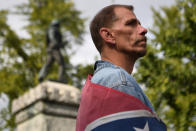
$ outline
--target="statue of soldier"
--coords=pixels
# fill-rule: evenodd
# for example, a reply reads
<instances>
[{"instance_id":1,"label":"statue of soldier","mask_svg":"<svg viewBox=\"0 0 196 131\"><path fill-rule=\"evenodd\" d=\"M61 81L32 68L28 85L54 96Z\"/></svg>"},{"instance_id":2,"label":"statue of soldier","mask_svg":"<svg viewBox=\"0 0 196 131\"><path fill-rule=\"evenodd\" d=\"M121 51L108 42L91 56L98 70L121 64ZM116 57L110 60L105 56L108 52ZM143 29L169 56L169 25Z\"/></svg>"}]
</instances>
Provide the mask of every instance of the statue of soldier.
<instances>
[{"instance_id":1,"label":"statue of soldier","mask_svg":"<svg viewBox=\"0 0 196 131\"><path fill-rule=\"evenodd\" d=\"M63 56L61 55L60 48L64 47L63 46L62 41L62 37L59 27L60 29L60 22L57 20L53 20L47 31L46 36L47 54L47 59L46 63L42 68L39 74L39 78L37 79L41 82L42 80L43 82L44 76L45 78L48 73L50 68L55 60L58 64L59 65L58 80L60 82L67 83L67 82L64 76L65 70L65 65Z\"/></svg>"}]
</instances>

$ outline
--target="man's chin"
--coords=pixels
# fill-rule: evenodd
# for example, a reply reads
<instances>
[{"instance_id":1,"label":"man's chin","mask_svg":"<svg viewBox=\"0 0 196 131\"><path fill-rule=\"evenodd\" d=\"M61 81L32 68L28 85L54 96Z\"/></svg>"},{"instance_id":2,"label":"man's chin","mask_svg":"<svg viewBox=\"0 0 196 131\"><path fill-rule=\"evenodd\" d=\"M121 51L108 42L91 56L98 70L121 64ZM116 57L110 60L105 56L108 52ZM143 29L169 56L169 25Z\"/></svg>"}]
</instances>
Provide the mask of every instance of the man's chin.
<instances>
[{"instance_id":1,"label":"man's chin","mask_svg":"<svg viewBox=\"0 0 196 131\"><path fill-rule=\"evenodd\" d=\"M145 56L147 52L146 48L144 49L143 47L141 50L141 48L137 50L127 51L129 50L124 51L124 53L128 54L132 57L135 57L135 59Z\"/></svg>"},{"instance_id":2,"label":"man's chin","mask_svg":"<svg viewBox=\"0 0 196 131\"><path fill-rule=\"evenodd\" d=\"M136 52L136 54L138 58L141 57L145 56L147 52L146 50L144 50Z\"/></svg>"}]
</instances>

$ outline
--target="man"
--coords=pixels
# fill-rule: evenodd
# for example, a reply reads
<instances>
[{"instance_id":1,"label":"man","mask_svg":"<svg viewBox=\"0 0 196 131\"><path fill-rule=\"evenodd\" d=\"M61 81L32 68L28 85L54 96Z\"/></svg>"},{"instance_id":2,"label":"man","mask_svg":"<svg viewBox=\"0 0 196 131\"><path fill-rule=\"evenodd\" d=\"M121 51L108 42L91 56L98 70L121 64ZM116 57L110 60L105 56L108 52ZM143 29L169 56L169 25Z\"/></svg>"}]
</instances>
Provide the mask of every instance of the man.
<instances>
[{"instance_id":1,"label":"man","mask_svg":"<svg viewBox=\"0 0 196 131\"><path fill-rule=\"evenodd\" d=\"M154 110L149 100L135 80L131 75L135 61L146 54L146 42L147 40L145 34L147 33L147 29L141 26L139 21L133 12L133 6L121 5L112 5L104 8L95 16L91 23L90 28L91 34L93 41L101 56L101 61L97 61L94 68L95 70L93 76L89 76L85 85L82 92L82 96L79 110L78 115L76 129L78 131L91 131L89 130L98 131L119 131L117 130L126 131L138 131L142 130L149 131L165 131L166 129L165 125L159 120L155 114Z\"/></svg>"},{"instance_id":2,"label":"man","mask_svg":"<svg viewBox=\"0 0 196 131\"><path fill-rule=\"evenodd\" d=\"M61 35L59 27L60 27L60 24L58 20L53 20L51 23L51 24L47 31L46 36L47 51L48 55L46 64L44 65L39 74L39 78L38 79L40 82L43 81L44 77L48 74L50 68L55 60L58 64L59 66L59 70L58 81L61 82L66 83L66 80L64 76L64 72L65 65L63 56L61 55L60 48L64 47L63 46L62 41L62 35Z\"/></svg>"}]
</instances>

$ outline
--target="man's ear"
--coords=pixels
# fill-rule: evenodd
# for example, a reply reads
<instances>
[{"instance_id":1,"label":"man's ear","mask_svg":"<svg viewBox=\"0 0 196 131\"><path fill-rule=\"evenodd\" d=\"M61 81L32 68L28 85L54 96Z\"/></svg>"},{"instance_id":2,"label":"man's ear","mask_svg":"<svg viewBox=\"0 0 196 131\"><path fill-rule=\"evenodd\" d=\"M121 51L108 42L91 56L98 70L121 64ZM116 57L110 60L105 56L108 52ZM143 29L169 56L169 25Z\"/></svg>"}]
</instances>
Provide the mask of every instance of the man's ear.
<instances>
[{"instance_id":1,"label":"man's ear","mask_svg":"<svg viewBox=\"0 0 196 131\"><path fill-rule=\"evenodd\" d=\"M115 44L115 39L113 35L113 34L109 28L102 27L99 31L99 33L104 41L111 44Z\"/></svg>"}]
</instances>

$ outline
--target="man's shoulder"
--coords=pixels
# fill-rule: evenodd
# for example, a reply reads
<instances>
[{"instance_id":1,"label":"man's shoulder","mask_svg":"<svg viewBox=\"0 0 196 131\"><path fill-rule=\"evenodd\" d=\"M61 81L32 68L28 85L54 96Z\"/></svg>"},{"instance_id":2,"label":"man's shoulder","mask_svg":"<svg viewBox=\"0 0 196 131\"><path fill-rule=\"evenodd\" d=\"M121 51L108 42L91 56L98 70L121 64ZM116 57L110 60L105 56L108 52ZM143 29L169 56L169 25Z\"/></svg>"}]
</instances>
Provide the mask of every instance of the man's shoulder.
<instances>
[{"instance_id":1,"label":"man's shoulder","mask_svg":"<svg viewBox=\"0 0 196 131\"><path fill-rule=\"evenodd\" d=\"M121 68L115 67L106 67L104 68L103 68L97 71L95 71L94 76L100 76L105 78L106 77L120 77L121 70L119 69Z\"/></svg>"},{"instance_id":2,"label":"man's shoulder","mask_svg":"<svg viewBox=\"0 0 196 131\"><path fill-rule=\"evenodd\" d=\"M127 79L126 81L126 76L125 74L120 68L116 67L106 67L101 69L97 71L96 71L91 80L94 83L109 87L109 88L113 88L113 87L121 85L125 83L126 83Z\"/></svg>"}]
</instances>

